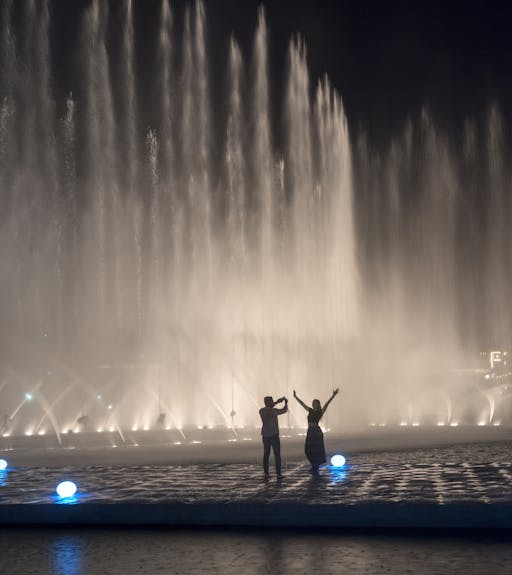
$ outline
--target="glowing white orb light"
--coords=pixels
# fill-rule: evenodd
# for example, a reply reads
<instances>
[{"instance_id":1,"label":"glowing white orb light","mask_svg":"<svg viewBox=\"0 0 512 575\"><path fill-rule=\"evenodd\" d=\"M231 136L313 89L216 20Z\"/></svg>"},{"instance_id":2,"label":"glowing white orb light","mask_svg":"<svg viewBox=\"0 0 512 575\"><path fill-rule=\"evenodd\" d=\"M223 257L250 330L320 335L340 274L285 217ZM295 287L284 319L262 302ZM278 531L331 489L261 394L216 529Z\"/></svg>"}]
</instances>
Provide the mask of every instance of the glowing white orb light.
<instances>
[{"instance_id":1,"label":"glowing white orb light","mask_svg":"<svg viewBox=\"0 0 512 575\"><path fill-rule=\"evenodd\" d=\"M7 461L4 459L0 459L0 471L2 471L6 469L8 464L7 465Z\"/></svg>"},{"instance_id":2,"label":"glowing white orb light","mask_svg":"<svg viewBox=\"0 0 512 575\"><path fill-rule=\"evenodd\" d=\"M331 465L338 468L343 467L345 464L346 460L344 456L340 454L337 454L331 457Z\"/></svg>"},{"instance_id":3,"label":"glowing white orb light","mask_svg":"<svg viewBox=\"0 0 512 575\"><path fill-rule=\"evenodd\" d=\"M63 481L57 485L56 491L59 497L63 498L72 497L76 492L77 488L75 484L71 481Z\"/></svg>"}]
</instances>

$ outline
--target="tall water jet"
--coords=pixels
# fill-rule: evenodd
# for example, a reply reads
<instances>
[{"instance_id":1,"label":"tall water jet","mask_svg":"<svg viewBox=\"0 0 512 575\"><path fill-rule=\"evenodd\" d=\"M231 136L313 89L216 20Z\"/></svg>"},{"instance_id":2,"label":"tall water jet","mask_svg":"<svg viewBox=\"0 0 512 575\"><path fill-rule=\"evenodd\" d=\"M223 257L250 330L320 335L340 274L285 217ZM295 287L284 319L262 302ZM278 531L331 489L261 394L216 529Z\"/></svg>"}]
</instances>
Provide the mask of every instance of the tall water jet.
<instances>
[{"instance_id":1,"label":"tall water jet","mask_svg":"<svg viewBox=\"0 0 512 575\"><path fill-rule=\"evenodd\" d=\"M134 62L135 55L134 51L133 0L125 0L123 4L123 15L122 26L123 30L120 60L122 64L121 75L122 80L120 90L123 96L122 103L123 103L122 114L118 121L118 128L119 132L118 141L124 144L123 163L124 185L126 195L133 201L137 182L138 163L137 142L137 132L136 93L135 83Z\"/></svg>"},{"instance_id":2,"label":"tall water jet","mask_svg":"<svg viewBox=\"0 0 512 575\"><path fill-rule=\"evenodd\" d=\"M87 186L94 191L89 222L86 227L91 226L94 232L91 244L87 245L88 236L84 243L89 253L84 257L91 265L89 272L94 289L86 291L85 304L92 312L93 327L98 328L101 336L105 335L104 330L108 322L108 276L111 271L108 260L108 238L110 230L110 222L113 188L114 153L112 101L108 56L105 43L105 37L107 28L108 6L96 0L93 1L84 18L84 44L87 52L85 56L88 91L86 100L87 128L88 181Z\"/></svg>"},{"instance_id":3,"label":"tall water jet","mask_svg":"<svg viewBox=\"0 0 512 575\"><path fill-rule=\"evenodd\" d=\"M246 163L244 155L242 95L241 88L243 63L240 49L235 39L231 36L229 56L229 108L226 131L225 167L226 173L226 189L227 193L226 204L226 231L224 239L223 252L229 254L228 269L230 281L229 292L225 300L231 301L232 311L227 313L227 321L232 323L233 332L242 331L246 328L243 324L244 307L248 304L243 296L246 287L248 267L248 256L246 214L246 188L245 173Z\"/></svg>"},{"instance_id":4,"label":"tall water jet","mask_svg":"<svg viewBox=\"0 0 512 575\"><path fill-rule=\"evenodd\" d=\"M241 83L242 69L243 65L241 52L235 39L231 36L229 56L229 113L227 122L226 145L226 160L228 204L227 213L228 231L226 249L231 251L233 264L243 272L247 257L245 216L246 210L245 183L244 177L245 167L242 132L243 126Z\"/></svg>"},{"instance_id":5,"label":"tall water jet","mask_svg":"<svg viewBox=\"0 0 512 575\"><path fill-rule=\"evenodd\" d=\"M273 159L272 144L270 134L268 70L268 44L267 29L264 9L261 5L258 12L258 25L254 42L254 66L253 123L254 129L253 142L254 150L252 157L254 177L254 194L257 205L255 211L258 215L255 223L257 244L260 260L257 264L261 273L262 289L266 297L272 289L275 248L274 232L275 214L273 180ZM263 324L271 321L267 310L261 310Z\"/></svg>"},{"instance_id":6,"label":"tall water jet","mask_svg":"<svg viewBox=\"0 0 512 575\"><path fill-rule=\"evenodd\" d=\"M160 193L161 209L168 219L167 225L162 228L162 241L167 240L168 245L162 253L161 270L161 280L163 293L169 294L169 298L163 298L160 304L165 306L164 310L167 315L176 306L178 289L178 279L181 274L177 264L177 257L180 232L178 226L180 207L177 194L173 123L173 115L176 111L176 107L173 101L173 82L174 78L173 59L174 49L172 36L173 24L173 14L168 0L161 0L159 20L159 30L156 57L157 71L158 69L157 90L160 123L156 130L156 136L159 143L159 167L161 192Z\"/></svg>"},{"instance_id":7,"label":"tall water jet","mask_svg":"<svg viewBox=\"0 0 512 575\"><path fill-rule=\"evenodd\" d=\"M206 261L206 287L208 288L207 295L211 297L211 283L214 263L213 258L211 230L212 220L212 212L210 170L210 148L211 144L210 125L208 70L206 51L206 27L204 6L202 0L195 0L195 21L194 26L195 38L194 47L196 83L195 89L197 101L196 112L198 116L196 123L198 127L197 140L198 147L196 151L198 200L199 204L197 208L199 217L197 235L203 238L201 247Z\"/></svg>"},{"instance_id":8,"label":"tall water jet","mask_svg":"<svg viewBox=\"0 0 512 575\"><path fill-rule=\"evenodd\" d=\"M119 63L113 67L113 73L117 73L117 82L113 82L111 96L116 102L113 106L115 146L116 189L112 195L112 210L117 223L112 232L113 252L118 254L113 271L114 290L116 294L115 311L115 322L126 331L133 330L134 326L140 331L141 327L142 286L140 280L142 273L140 257L141 233L140 213L137 207L138 203L137 190L139 183L140 166L138 148L138 130L135 71L135 53L134 12L132 0L124 0L121 6L121 13L118 21L122 32L120 36L120 52ZM133 308L138 311L134 316L125 312L126 308ZM131 270L130 277L126 277L127 270ZM118 83L117 92L113 89Z\"/></svg>"},{"instance_id":9,"label":"tall water jet","mask_svg":"<svg viewBox=\"0 0 512 575\"><path fill-rule=\"evenodd\" d=\"M316 130L320 153L317 171L318 182L315 187L315 201L320 207L320 217L314 234L323 241L322 249L324 261L321 271L322 277L320 284L325 287L324 313L319 323L325 323L329 332L337 338L348 340L358 336L359 324L359 281L356 261L355 232L353 221L353 192L350 144L347 124L341 100L326 79L317 86L315 108Z\"/></svg>"},{"instance_id":10,"label":"tall water jet","mask_svg":"<svg viewBox=\"0 0 512 575\"><path fill-rule=\"evenodd\" d=\"M292 252L296 265L300 285L310 277L312 272L316 274L317 270L312 268L319 252L324 246L309 243L311 237L317 239L316 231L323 221L319 221L317 213L318 204L315 200L315 191L313 181L310 100L309 76L307 68L305 47L301 38L296 38L289 46L289 77L287 95L287 114L288 136L286 165L288 168L292 207ZM327 150L323 149L320 154L323 159ZM326 170L325 165L320 170Z\"/></svg>"},{"instance_id":11,"label":"tall water jet","mask_svg":"<svg viewBox=\"0 0 512 575\"><path fill-rule=\"evenodd\" d=\"M50 312L54 317L56 336L60 349L63 344L65 314L63 305L64 287L63 265L64 267L63 230L60 214L61 195L58 183L56 149L56 141L54 132L55 114L54 106L50 88L51 81L50 72L50 49L49 42L50 16L48 0L38 4L36 46L37 59L36 64L36 78L38 89L40 94L38 115L39 121L39 132L41 140L44 144L42 148L42 165L46 177L42 187L51 194L48 200L51 207L51 228L48 248L51 255L43 257L45 262L50 261L54 255L53 272L50 276L48 289L50 295L45 297L46 302L53 293L54 305ZM50 318L45 318L46 323L50 324Z\"/></svg>"},{"instance_id":12,"label":"tall water jet","mask_svg":"<svg viewBox=\"0 0 512 575\"><path fill-rule=\"evenodd\" d=\"M148 252L149 254L149 263L147 272L148 278L148 318L151 326L158 326L159 307L163 299L163 287L161 279L161 272L163 265L163 250L161 244L162 235L161 230L160 212L162 208L159 173L158 166L158 140L155 132L148 130L146 141L150 179L149 208L149 226L150 232Z\"/></svg>"},{"instance_id":13,"label":"tall water jet","mask_svg":"<svg viewBox=\"0 0 512 575\"><path fill-rule=\"evenodd\" d=\"M77 178L76 169L77 165L76 150L76 104L70 92L66 102L66 112L61 124L62 136L61 134L63 163L62 188L62 204L67 215L63 223L63 236L69 243L69 251L66 269L67 275L73 277L79 273L79 209L77 195ZM73 333L73 328L79 320L79 313L76 286L71 282L65 282L65 306L67 310L67 326L65 337Z\"/></svg>"},{"instance_id":14,"label":"tall water jet","mask_svg":"<svg viewBox=\"0 0 512 575\"><path fill-rule=\"evenodd\" d=\"M8 136L12 128L10 123L13 119L14 111L14 104L13 100L16 78L15 74L16 72L14 64L15 60L15 51L11 28L12 0L7 0L1 4L0 19L0 78L1 76L0 88L0 160L2 168L1 174L4 179L8 176L9 154L12 153L12 146L8 147Z\"/></svg>"},{"instance_id":15,"label":"tall water jet","mask_svg":"<svg viewBox=\"0 0 512 575\"><path fill-rule=\"evenodd\" d=\"M429 344L442 333L446 342L454 342L455 326L452 322L451 310L455 309L456 303L454 296L455 268L454 250L455 228L454 208L457 202L458 188L453 168L454 162L445 139L437 133L428 114L422 113L422 135L425 152L423 165L424 185L420 195L419 216L419 259L422 263L421 269L417 271L417 276L420 280L417 293L420 299L420 307L426 310L438 309L435 315L422 316L420 328L425 331L419 337Z\"/></svg>"},{"instance_id":16,"label":"tall water jet","mask_svg":"<svg viewBox=\"0 0 512 575\"><path fill-rule=\"evenodd\" d=\"M158 38L156 61L159 72L159 84L158 88L159 96L161 124L159 128L159 132L162 145L161 157L164 168L165 180L171 183L174 169L173 162L174 156L172 126L172 76L173 72L172 67L172 57L173 53L172 38L172 26L173 22L172 13L168 0L162 0L160 12L160 26ZM172 194L172 189L167 191Z\"/></svg>"},{"instance_id":17,"label":"tall water jet","mask_svg":"<svg viewBox=\"0 0 512 575\"><path fill-rule=\"evenodd\" d=\"M486 280L486 309L493 322L490 326L492 344L498 348L507 343L510 323L502 312L508 305L509 283L510 275L508 271L509 266L503 264L510 258L503 259L504 254L509 251L509 242L505 230L510 212L510 205L505 187L506 177L504 173L503 142L503 121L496 106L492 106L489 112L486 139L486 150L489 187L486 225L488 230L487 238L485 276Z\"/></svg>"},{"instance_id":18,"label":"tall water jet","mask_svg":"<svg viewBox=\"0 0 512 575\"><path fill-rule=\"evenodd\" d=\"M14 51L13 40L11 28L12 0L7 0L2 3L0 14L0 69L2 73L2 82L1 86L2 92L2 100L6 97L13 88L12 84L14 79L14 59L13 61Z\"/></svg>"},{"instance_id":19,"label":"tall water jet","mask_svg":"<svg viewBox=\"0 0 512 575\"><path fill-rule=\"evenodd\" d=\"M199 0L195 3L193 15L188 5L185 12L185 22L183 56L183 78L184 92L182 96L182 125L181 129L182 145L181 163L182 167L182 182L187 191L186 198L187 226L190 232L186 239L190 246L191 267L188 271L189 277L195 279L189 285L193 296L197 298L199 285L204 296L209 296L211 283L211 233L210 229L211 203L209 185L209 153L208 148L209 136L208 88L206 60L204 6Z\"/></svg>"}]
</instances>

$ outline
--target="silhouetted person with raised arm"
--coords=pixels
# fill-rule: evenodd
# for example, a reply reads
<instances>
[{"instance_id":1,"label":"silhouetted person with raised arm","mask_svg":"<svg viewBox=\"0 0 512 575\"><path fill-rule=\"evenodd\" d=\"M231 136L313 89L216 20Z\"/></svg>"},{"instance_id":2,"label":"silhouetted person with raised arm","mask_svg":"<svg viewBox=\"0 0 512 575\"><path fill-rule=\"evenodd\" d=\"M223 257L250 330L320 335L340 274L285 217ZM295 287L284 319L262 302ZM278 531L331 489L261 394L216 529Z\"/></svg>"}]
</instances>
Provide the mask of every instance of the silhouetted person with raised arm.
<instances>
[{"instance_id":1,"label":"silhouetted person with raised arm","mask_svg":"<svg viewBox=\"0 0 512 575\"><path fill-rule=\"evenodd\" d=\"M271 447L273 451L277 477L281 479L281 467L280 444L279 432L278 415L285 414L288 410L288 400L284 397L277 399L275 402L271 396L266 396L264 399L265 406L259 410L260 416L262 420L262 428L261 432L264 449L263 464L265 478L269 478L269 460ZM284 407L280 408L274 406L278 404L284 402Z\"/></svg>"},{"instance_id":2,"label":"silhouetted person with raised arm","mask_svg":"<svg viewBox=\"0 0 512 575\"><path fill-rule=\"evenodd\" d=\"M330 403L338 393L340 389L335 389L332 395L322 408L319 399L314 399L311 407L305 404L297 395L294 389L293 396L298 402L308 413L308 428L305 445L305 453L311 464L311 471L314 475L318 475L320 465L326 462L326 458L323 433L319 425L320 420L326 411Z\"/></svg>"}]
</instances>

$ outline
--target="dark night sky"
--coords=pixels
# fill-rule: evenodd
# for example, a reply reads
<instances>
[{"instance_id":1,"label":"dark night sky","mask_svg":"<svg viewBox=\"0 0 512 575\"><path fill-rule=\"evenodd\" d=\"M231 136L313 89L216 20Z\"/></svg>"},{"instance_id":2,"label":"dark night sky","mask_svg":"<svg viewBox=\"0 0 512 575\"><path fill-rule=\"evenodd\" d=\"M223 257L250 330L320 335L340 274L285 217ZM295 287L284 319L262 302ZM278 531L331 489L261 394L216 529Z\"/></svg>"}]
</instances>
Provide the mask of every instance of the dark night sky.
<instances>
[{"instance_id":1,"label":"dark night sky","mask_svg":"<svg viewBox=\"0 0 512 575\"><path fill-rule=\"evenodd\" d=\"M416 2L398 1L319 0L313 1L277 0L264 2L270 34L270 50L273 96L279 96L286 63L286 50L290 37L299 31L306 40L311 74L313 81L326 72L343 96L349 120L353 127L363 125L374 138L400 130L404 120L425 105L446 129L457 128L465 117L485 114L490 102L497 102L506 114L512 91L512 36L509 31L511 10L506 3L456 0L448 3L440 0ZM224 84L229 36L232 31L240 42L246 61L250 58L257 18L258 0L212 0L206 2L210 67L212 87ZM88 0L53 0L53 18L59 33L52 35L61 90L73 89L73 44L77 39L77 16ZM138 75L142 86L148 85L145 75L153 73L144 61L154 50L159 0L135 0L137 54L139 58ZM184 0L171 2L175 15L175 29L181 28ZM115 15L121 0L110 0L111 12Z\"/></svg>"},{"instance_id":2,"label":"dark night sky","mask_svg":"<svg viewBox=\"0 0 512 575\"><path fill-rule=\"evenodd\" d=\"M495 100L505 109L512 92L512 37L509 30L509 11L504 3L460 1L444 2L440 0L415 2L405 1L386 2L372 1L323 1L298 3L291 1L268 3L268 15L273 36L286 37L298 29L306 38L313 78L327 72L342 94L350 121L363 122L371 132L394 132L407 114L415 112L426 104L444 125L453 119L461 120L463 116L484 113L489 103Z\"/></svg>"},{"instance_id":3,"label":"dark night sky","mask_svg":"<svg viewBox=\"0 0 512 575\"><path fill-rule=\"evenodd\" d=\"M350 121L364 123L371 131L393 131L406 115L426 104L443 123L468 114L479 114L494 99L505 109L512 92L512 37L509 30L510 12L505 3L459 1L445 2L441 0L412 2L406 0L391 2L378 1L326 0L303 2L283 0L265 3L270 30L273 59L279 69L289 37L298 30L306 39L312 77L317 78L326 72L342 94ZM211 25L235 30L241 38L251 38L258 1L225 0L206 4Z\"/></svg>"}]
</instances>

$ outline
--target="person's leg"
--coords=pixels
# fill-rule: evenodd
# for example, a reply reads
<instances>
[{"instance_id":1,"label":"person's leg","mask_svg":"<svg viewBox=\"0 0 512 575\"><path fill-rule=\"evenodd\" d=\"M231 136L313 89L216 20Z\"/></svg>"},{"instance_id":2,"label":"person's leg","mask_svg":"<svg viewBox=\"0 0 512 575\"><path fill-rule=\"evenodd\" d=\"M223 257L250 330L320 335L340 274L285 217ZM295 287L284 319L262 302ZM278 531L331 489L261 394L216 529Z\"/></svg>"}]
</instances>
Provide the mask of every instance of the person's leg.
<instances>
[{"instance_id":1,"label":"person's leg","mask_svg":"<svg viewBox=\"0 0 512 575\"><path fill-rule=\"evenodd\" d=\"M269 459L271 447L271 438L265 437L262 438L263 442L264 449L263 462L263 467L265 476L269 476Z\"/></svg>"},{"instance_id":2,"label":"person's leg","mask_svg":"<svg viewBox=\"0 0 512 575\"><path fill-rule=\"evenodd\" d=\"M274 455L277 476L281 476L281 463L280 444L280 440L279 435L274 435L273 438L272 444Z\"/></svg>"}]
</instances>

